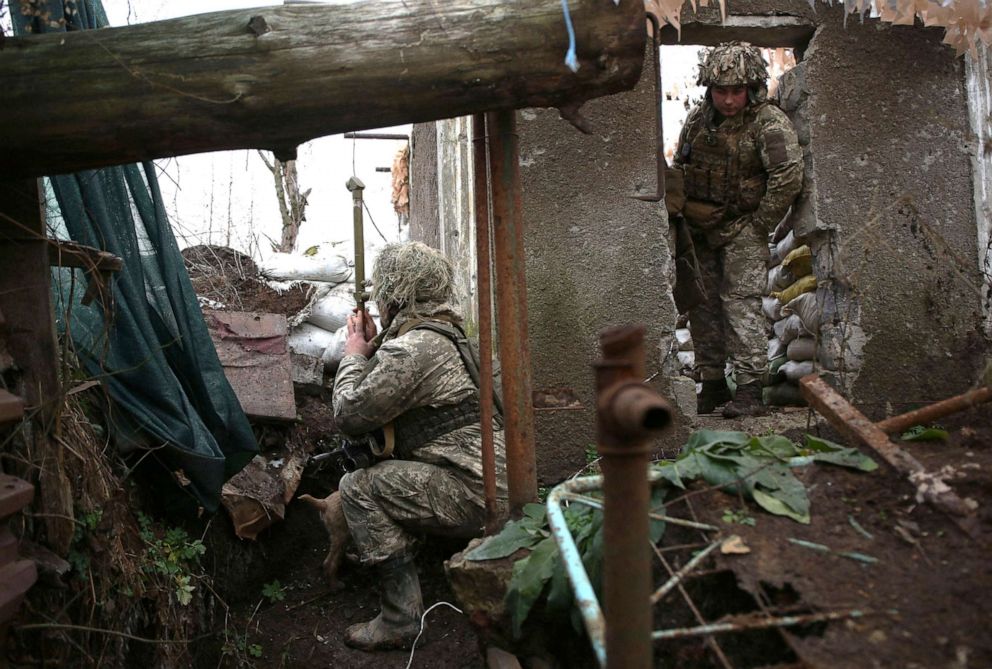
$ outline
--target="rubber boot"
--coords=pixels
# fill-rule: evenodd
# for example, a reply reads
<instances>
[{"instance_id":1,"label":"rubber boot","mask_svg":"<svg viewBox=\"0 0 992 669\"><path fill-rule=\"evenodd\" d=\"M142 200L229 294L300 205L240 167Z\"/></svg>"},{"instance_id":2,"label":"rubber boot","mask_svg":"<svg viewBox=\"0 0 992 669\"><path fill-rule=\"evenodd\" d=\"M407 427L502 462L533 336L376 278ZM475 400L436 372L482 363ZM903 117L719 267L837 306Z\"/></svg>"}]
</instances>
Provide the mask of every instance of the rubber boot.
<instances>
[{"instance_id":1,"label":"rubber boot","mask_svg":"<svg viewBox=\"0 0 992 669\"><path fill-rule=\"evenodd\" d=\"M738 385L736 392L736 397L723 408L722 416L727 419L745 416L760 416L767 415L769 411L762 401L762 387L760 383L751 383L744 385Z\"/></svg>"},{"instance_id":2,"label":"rubber boot","mask_svg":"<svg viewBox=\"0 0 992 669\"><path fill-rule=\"evenodd\" d=\"M697 397L697 414L708 414L712 413L720 406L731 400L731 395L725 379L718 379L716 380L703 380L701 391Z\"/></svg>"},{"instance_id":3,"label":"rubber boot","mask_svg":"<svg viewBox=\"0 0 992 669\"><path fill-rule=\"evenodd\" d=\"M420 631L421 617L424 613L419 579L412 558L405 557L390 560L381 564L377 567L381 590L380 599L381 613L371 621L350 626L346 631L344 640L347 646L367 651L390 649L409 649Z\"/></svg>"}]
</instances>

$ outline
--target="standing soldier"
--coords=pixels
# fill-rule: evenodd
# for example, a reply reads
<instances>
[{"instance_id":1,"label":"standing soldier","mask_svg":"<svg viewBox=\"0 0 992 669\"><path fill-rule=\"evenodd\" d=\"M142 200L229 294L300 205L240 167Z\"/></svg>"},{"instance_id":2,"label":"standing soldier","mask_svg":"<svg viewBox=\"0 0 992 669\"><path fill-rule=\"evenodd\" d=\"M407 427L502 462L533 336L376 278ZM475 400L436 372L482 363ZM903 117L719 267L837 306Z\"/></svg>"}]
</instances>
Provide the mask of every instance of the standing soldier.
<instances>
[{"instance_id":1,"label":"standing soldier","mask_svg":"<svg viewBox=\"0 0 992 669\"><path fill-rule=\"evenodd\" d=\"M767 236L784 217L801 190L803 179L803 156L794 127L785 114L767 99L767 66L758 49L743 43L723 44L700 56L698 84L708 86L704 100L691 111L680 135L673 168L683 173L685 202L682 210L695 250L702 293L700 301L689 309L690 326L702 390L697 399L698 413L710 413L724 403L724 418L763 414L762 389L767 367L767 340L760 302L766 285L766 265L769 255ZM733 402L725 378L725 366L729 356L738 390Z\"/></svg>"}]
</instances>

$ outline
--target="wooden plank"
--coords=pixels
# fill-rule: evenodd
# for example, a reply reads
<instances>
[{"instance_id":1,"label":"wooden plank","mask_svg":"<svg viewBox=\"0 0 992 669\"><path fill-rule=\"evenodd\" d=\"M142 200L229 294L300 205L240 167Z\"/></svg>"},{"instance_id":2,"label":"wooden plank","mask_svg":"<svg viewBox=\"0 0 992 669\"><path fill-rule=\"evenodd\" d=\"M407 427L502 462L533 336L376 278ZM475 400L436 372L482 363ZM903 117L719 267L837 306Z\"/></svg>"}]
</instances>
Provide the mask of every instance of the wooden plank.
<instances>
[{"instance_id":1,"label":"wooden plank","mask_svg":"<svg viewBox=\"0 0 992 669\"><path fill-rule=\"evenodd\" d=\"M344 5L288 5L210 13L128 27L6 38L0 53L0 88L5 102L0 107L0 176L42 175L206 151L251 148L270 148L283 160L293 157L296 146L311 139L335 133L461 116L488 110L563 106L633 88L640 76L646 35L642 1L569 0L580 69L573 73L563 64L568 42L560 0L412 0L389 2L363 0Z\"/></svg>"},{"instance_id":2,"label":"wooden plank","mask_svg":"<svg viewBox=\"0 0 992 669\"><path fill-rule=\"evenodd\" d=\"M227 378L247 415L251 417L281 420L293 420L297 417L291 363L287 340L288 326L285 316L277 314L222 311L207 311L205 315L208 328Z\"/></svg>"},{"instance_id":3,"label":"wooden plank","mask_svg":"<svg viewBox=\"0 0 992 669\"><path fill-rule=\"evenodd\" d=\"M23 371L24 397L30 407L42 407L47 400L55 400L59 395L58 356L51 296L49 259L39 182L34 179L18 181L0 181L0 268L0 308L6 321L7 350ZM38 416L44 424L47 410Z\"/></svg>"}]
</instances>

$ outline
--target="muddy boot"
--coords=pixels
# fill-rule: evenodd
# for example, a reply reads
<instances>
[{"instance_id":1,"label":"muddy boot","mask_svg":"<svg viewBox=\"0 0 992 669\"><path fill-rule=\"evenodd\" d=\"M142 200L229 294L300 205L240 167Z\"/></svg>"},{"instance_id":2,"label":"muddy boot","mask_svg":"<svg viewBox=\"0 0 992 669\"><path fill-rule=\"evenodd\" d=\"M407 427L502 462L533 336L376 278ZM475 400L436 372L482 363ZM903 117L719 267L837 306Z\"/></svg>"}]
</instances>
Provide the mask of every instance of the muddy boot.
<instances>
[{"instance_id":1,"label":"muddy boot","mask_svg":"<svg viewBox=\"0 0 992 669\"><path fill-rule=\"evenodd\" d=\"M349 646L367 651L387 649L409 649L420 630L420 624L423 608L420 585L415 565L411 557L390 559L377 567L381 590L380 601L381 613L371 621L350 626L345 633L345 643Z\"/></svg>"},{"instance_id":2,"label":"muddy boot","mask_svg":"<svg viewBox=\"0 0 992 669\"><path fill-rule=\"evenodd\" d=\"M718 380L703 380L701 383L702 387L701 391L697 397L697 414L708 414L712 413L720 406L731 400L731 395L726 382L723 378Z\"/></svg>"},{"instance_id":3,"label":"muddy boot","mask_svg":"<svg viewBox=\"0 0 992 669\"><path fill-rule=\"evenodd\" d=\"M723 418L727 419L745 416L760 416L767 415L769 411L762 401L762 387L760 383L751 383L738 386L734 400L727 404L722 411Z\"/></svg>"}]
</instances>

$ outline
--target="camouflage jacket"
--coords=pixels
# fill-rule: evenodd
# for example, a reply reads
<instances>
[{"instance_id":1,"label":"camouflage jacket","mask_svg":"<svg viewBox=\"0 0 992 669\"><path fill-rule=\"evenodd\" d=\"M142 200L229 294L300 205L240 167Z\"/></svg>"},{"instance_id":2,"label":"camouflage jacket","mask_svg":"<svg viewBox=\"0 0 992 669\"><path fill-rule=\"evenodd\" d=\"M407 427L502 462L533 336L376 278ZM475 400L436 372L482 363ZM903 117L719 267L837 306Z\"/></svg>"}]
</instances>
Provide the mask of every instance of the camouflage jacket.
<instances>
[{"instance_id":1,"label":"camouflage jacket","mask_svg":"<svg viewBox=\"0 0 992 669\"><path fill-rule=\"evenodd\" d=\"M683 170L686 200L686 218L691 226L704 233L708 241L719 245L731 239L746 225L753 224L765 231L773 229L783 218L802 188L804 170L803 155L794 127L784 112L772 103L764 102L746 107L742 112L715 125L715 111L708 99L691 111L681 132L674 160L675 168ZM709 206L715 220L705 221L693 220L691 214L693 201Z\"/></svg>"},{"instance_id":2,"label":"camouflage jacket","mask_svg":"<svg viewBox=\"0 0 992 669\"><path fill-rule=\"evenodd\" d=\"M454 344L444 335L425 329L416 329L398 336L398 332L411 316L401 313L393 321L383 335L381 344L374 355L374 363L361 355L348 355L342 359L335 379L332 398L335 420L343 433L356 435L380 428L413 408L456 405L478 392ZM481 435L480 425L469 425L443 435L414 450L409 459L447 467L454 467L482 492ZM501 497L506 496L504 439L502 430L494 425L494 440L496 455L497 488ZM418 315L422 317L438 313L451 313L450 306L443 304L418 304Z\"/></svg>"}]
</instances>

